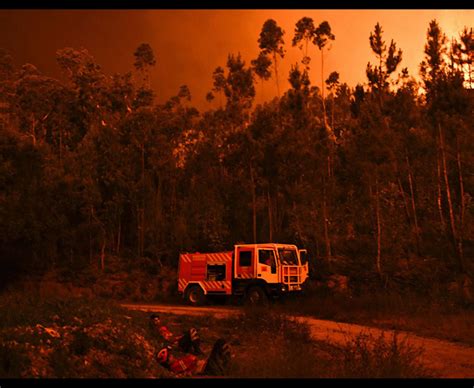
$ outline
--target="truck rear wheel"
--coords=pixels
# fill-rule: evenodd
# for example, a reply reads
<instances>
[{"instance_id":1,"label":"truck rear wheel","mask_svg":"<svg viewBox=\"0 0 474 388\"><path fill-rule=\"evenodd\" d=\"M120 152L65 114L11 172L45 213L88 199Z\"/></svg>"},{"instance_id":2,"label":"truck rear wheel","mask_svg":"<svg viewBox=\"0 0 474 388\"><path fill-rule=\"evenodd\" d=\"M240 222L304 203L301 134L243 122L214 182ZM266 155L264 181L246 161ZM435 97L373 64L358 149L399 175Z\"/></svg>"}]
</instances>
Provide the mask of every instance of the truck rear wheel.
<instances>
[{"instance_id":1,"label":"truck rear wheel","mask_svg":"<svg viewBox=\"0 0 474 388\"><path fill-rule=\"evenodd\" d=\"M203 304L204 304L205 299L205 295L203 290L202 289L199 285L193 285L188 288L186 292L185 297L187 303L193 306L199 306Z\"/></svg>"},{"instance_id":2,"label":"truck rear wheel","mask_svg":"<svg viewBox=\"0 0 474 388\"><path fill-rule=\"evenodd\" d=\"M268 303L268 298L265 292L262 287L258 286L252 286L246 291L245 296L245 302L246 304L255 306L258 305L264 305Z\"/></svg>"}]
</instances>

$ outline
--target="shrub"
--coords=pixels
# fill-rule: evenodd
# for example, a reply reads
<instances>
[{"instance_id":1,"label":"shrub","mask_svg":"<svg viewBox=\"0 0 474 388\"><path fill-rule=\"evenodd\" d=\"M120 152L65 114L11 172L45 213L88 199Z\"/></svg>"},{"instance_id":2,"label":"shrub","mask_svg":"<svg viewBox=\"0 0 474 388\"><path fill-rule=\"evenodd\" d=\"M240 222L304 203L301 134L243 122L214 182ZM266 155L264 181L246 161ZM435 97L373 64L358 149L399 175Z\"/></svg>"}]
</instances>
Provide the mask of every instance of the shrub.
<instances>
[{"instance_id":1,"label":"shrub","mask_svg":"<svg viewBox=\"0 0 474 388\"><path fill-rule=\"evenodd\" d=\"M241 333L239 341L243 350L237 355L234 365L231 371L232 375L240 377L255 377L259 378L266 377L282 378L299 377L317 377L322 375L321 369L326 363L317 359L316 355L317 349L311 339L310 333L307 326L294 320L283 314L267 308L249 308L234 324L238 333Z\"/></svg>"},{"instance_id":2,"label":"shrub","mask_svg":"<svg viewBox=\"0 0 474 388\"><path fill-rule=\"evenodd\" d=\"M426 377L430 376L430 372L423 366L419 360L423 352L422 348L418 348L408 344L405 338L400 340L397 333L392 334L391 338L386 338L385 332L375 339L372 335L360 333L354 338L348 339L346 343L342 348L342 363L338 373L339 377L360 378L397 378L420 377Z\"/></svg>"},{"instance_id":3,"label":"shrub","mask_svg":"<svg viewBox=\"0 0 474 388\"><path fill-rule=\"evenodd\" d=\"M423 349L413 348L396 334L390 339L383 335L376 339L360 334L353 339L348 339L344 346L336 347L327 343L313 341L308 326L280 312L270 308L251 308L238 318L229 319L227 323L237 335L239 351L235 355L234 364L231 370L232 375L238 377L266 378L323 377L365 377L369 378L386 377L429 377L429 372L419 361Z\"/></svg>"}]
</instances>

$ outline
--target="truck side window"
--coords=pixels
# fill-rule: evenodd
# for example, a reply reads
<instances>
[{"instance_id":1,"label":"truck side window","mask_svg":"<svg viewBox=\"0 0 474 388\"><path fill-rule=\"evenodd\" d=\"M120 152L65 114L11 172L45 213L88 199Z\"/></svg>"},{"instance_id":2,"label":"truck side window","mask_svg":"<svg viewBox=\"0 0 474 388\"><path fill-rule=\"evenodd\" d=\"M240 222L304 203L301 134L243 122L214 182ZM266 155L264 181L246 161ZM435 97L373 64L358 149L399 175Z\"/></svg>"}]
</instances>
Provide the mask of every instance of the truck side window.
<instances>
[{"instance_id":1,"label":"truck side window","mask_svg":"<svg viewBox=\"0 0 474 388\"><path fill-rule=\"evenodd\" d=\"M225 276L226 270L225 272L226 267L225 264L213 264L215 265L208 264L207 267L207 280L210 281L220 281L225 280Z\"/></svg>"},{"instance_id":2,"label":"truck side window","mask_svg":"<svg viewBox=\"0 0 474 388\"><path fill-rule=\"evenodd\" d=\"M269 249L264 250L260 249L258 255L258 259L260 264L271 265L273 265L275 261L274 258L274 251L272 250L267 250Z\"/></svg>"},{"instance_id":3,"label":"truck side window","mask_svg":"<svg viewBox=\"0 0 474 388\"><path fill-rule=\"evenodd\" d=\"M246 267L251 266L252 252L253 251L240 251L239 254L239 266L244 267Z\"/></svg>"}]
</instances>

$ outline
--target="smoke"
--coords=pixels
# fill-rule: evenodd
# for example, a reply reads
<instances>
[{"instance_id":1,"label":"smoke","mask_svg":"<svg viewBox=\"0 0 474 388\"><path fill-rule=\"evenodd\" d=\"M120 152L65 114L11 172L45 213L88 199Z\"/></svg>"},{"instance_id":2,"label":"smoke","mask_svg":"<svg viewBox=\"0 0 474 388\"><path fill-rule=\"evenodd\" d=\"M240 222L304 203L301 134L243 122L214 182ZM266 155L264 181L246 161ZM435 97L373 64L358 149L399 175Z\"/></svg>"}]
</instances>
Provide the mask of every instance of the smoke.
<instances>
[{"instance_id":1,"label":"smoke","mask_svg":"<svg viewBox=\"0 0 474 388\"><path fill-rule=\"evenodd\" d=\"M369 47L368 36L378 21L382 26L387 45L392 38L403 51L402 67L408 67L412 75L416 75L423 56L423 48L429 21L437 17L442 28L451 34L465 26L472 26L474 11L470 10L265 10L0 10L0 46L11 52L17 65L32 63L47 75L59 77L59 69L55 60L55 51L63 47L86 48L107 73L125 72L133 70L133 52L142 43L149 43L154 50L157 62L151 74L151 81L159 103L177 94L181 85L186 84L190 89L194 104L200 109L209 108L204 96L212 87L212 73L217 66L225 66L229 54L241 54L247 65L258 55L259 50L257 42L263 23L271 17L285 30L285 41L286 55L279 65L279 81L283 92L288 86L288 74L291 66L302 59L302 52L291 44L296 22L303 16L312 17L316 25L325 20L329 22L336 37L325 57L324 77L333 71L339 72L341 81L353 86L365 82L365 69L368 61L375 61ZM313 45L310 49L311 63L310 77L313 85L321 86L320 53ZM264 83L263 99L268 100L276 94L276 82L272 79ZM260 85L257 89L257 102L262 100Z\"/></svg>"}]
</instances>

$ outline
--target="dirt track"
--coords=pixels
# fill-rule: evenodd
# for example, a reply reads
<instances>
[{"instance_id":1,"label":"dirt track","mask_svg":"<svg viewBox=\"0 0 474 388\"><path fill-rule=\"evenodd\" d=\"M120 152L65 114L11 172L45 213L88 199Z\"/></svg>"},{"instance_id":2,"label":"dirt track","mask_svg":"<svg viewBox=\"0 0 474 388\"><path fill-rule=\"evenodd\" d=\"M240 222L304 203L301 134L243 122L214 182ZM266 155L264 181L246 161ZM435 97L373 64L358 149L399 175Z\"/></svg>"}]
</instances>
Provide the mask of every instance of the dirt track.
<instances>
[{"instance_id":1,"label":"dirt track","mask_svg":"<svg viewBox=\"0 0 474 388\"><path fill-rule=\"evenodd\" d=\"M458 344L443 340L421 337L409 332L397 331L400 339L406 339L407 344L416 347L424 347L423 363L436 373L437 377L448 378L474 378L474 347L462 344ZM295 317L296 319L309 325L313 339L336 344L342 344L361 333L367 334L377 338L381 335L392 337L393 331L364 326L317 319L306 317ZM222 318L232 314L238 314L242 310L238 308L207 307L168 306L164 305L152 305L124 304L121 306L131 309L185 315L204 315L211 314L218 318Z\"/></svg>"}]
</instances>

